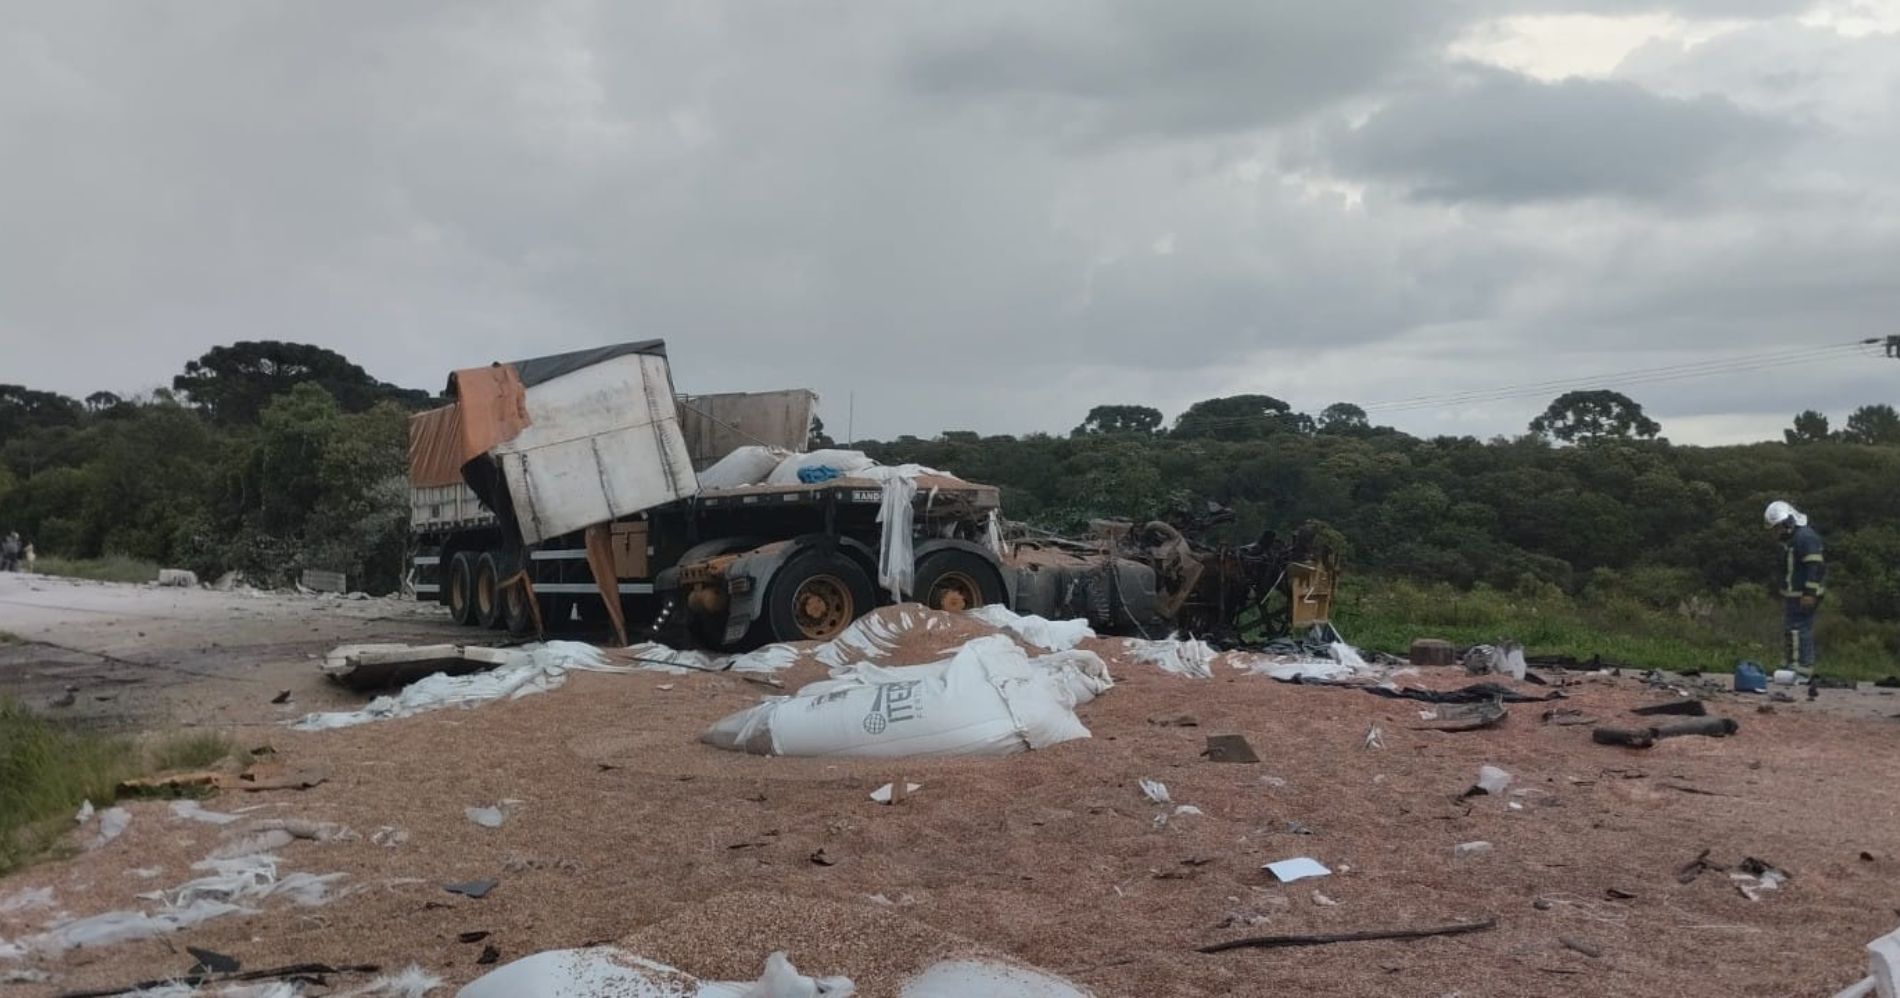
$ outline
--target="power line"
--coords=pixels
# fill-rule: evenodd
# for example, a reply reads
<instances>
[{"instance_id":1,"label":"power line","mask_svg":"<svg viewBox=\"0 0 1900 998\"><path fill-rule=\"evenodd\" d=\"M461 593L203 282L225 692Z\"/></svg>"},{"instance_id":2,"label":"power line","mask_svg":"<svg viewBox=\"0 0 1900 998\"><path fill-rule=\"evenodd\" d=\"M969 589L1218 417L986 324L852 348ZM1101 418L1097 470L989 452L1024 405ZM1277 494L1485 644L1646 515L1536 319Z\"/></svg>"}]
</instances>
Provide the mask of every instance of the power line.
<instances>
[{"instance_id":1,"label":"power line","mask_svg":"<svg viewBox=\"0 0 1900 998\"><path fill-rule=\"evenodd\" d=\"M1737 373L1771 367L1845 359L1851 353L1863 352L1865 341L1846 343L1623 371L1488 388L1413 397L1365 405L1366 410L1394 411L1446 405L1568 390L1595 385L1629 385L1689 379L1719 374Z\"/></svg>"},{"instance_id":2,"label":"power line","mask_svg":"<svg viewBox=\"0 0 1900 998\"><path fill-rule=\"evenodd\" d=\"M1792 348L1736 357L1708 359L1663 366L1577 376L1505 386L1412 396L1366 404L1365 408L1392 408L1415 403L1458 401L1467 396L1486 396L1504 391L1534 391L1557 390L1580 385L1615 381L1619 383L1661 375L1692 375L1707 371L1718 371L1739 365L1772 364L1813 356L1834 357L1846 351L1858 351L1863 344L1856 342L1814 347Z\"/></svg>"},{"instance_id":3,"label":"power line","mask_svg":"<svg viewBox=\"0 0 1900 998\"><path fill-rule=\"evenodd\" d=\"M1386 413L1415 411L1511 400L1597 386L1621 388L1683 381L1719 375L1733 375L1774 368L1782 369L1846 359L1847 353L1836 351L1775 359L1729 362L1694 369L1617 377L1608 375L1577 379L1559 385L1513 386L1454 396L1421 399L1415 402L1365 406L1366 410Z\"/></svg>"}]
</instances>

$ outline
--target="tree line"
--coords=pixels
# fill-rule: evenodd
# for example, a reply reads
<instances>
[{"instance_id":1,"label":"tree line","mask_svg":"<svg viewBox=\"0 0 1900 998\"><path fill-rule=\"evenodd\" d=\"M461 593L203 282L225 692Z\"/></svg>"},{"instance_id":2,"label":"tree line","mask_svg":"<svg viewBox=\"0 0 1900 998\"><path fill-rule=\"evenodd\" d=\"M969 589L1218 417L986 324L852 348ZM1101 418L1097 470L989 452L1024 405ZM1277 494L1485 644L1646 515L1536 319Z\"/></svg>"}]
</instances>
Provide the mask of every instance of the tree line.
<instances>
[{"instance_id":1,"label":"tree line","mask_svg":"<svg viewBox=\"0 0 1900 998\"><path fill-rule=\"evenodd\" d=\"M407 532L406 423L408 413L435 403L430 393L381 383L336 352L303 344L261 341L219 347L188 363L167 388L133 400L100 390L80 400L14 385L0 385L0 529L19 531L42 554L86 559L111 553L194 570L207 579L234 569L263 584L285 584L307 566L344 571L362 588L390 592L400 581Z\"/></svg>"},{"instance_id":2,"label":"tree line","mask_svg":"<svg viewBox=\"0 0 1900 998\"><path fill-rule=\"evenodd\" d=\"M1769 499L1787 497L1811 515L1827 537L1835 599L1850 614L1900 620L1900 417L1890 405L1864 406L1834 432L1817 413L1802 413L1781 441L1712 448L1672 444L1636 402L1613 391L1562 395L1518 437L1418 437L1372 423L1363 407L1342 401L1309 416L1268 395L1238 395L1195 402L1169 424L1160 410L1137 404L1096 405L1069 434L985 435L962 431L857 444L886 463L916 462L1000 486L1007 516L1070 532L1099 517L1154 518L1212 500L1236 511L1224 538L1238 543L1317 519L1345 534L1352 571L1513 590L1623 587L1663 601L1734 589L1757 595L1768 590L1779 556L1759 517ZM98 391L82 399L0 385L0 529L18 530L46 554L83 558L112 553L193 569L207 579L234 568L261 582L286 582L305 566L344 571L362 588L387 592L399 583L406 539L406 415L438 402L430 393L381 383L342 356L318 347L265 341L219 347L185 365L167 389L133 400Z\"/></svg>"}]
</instances>

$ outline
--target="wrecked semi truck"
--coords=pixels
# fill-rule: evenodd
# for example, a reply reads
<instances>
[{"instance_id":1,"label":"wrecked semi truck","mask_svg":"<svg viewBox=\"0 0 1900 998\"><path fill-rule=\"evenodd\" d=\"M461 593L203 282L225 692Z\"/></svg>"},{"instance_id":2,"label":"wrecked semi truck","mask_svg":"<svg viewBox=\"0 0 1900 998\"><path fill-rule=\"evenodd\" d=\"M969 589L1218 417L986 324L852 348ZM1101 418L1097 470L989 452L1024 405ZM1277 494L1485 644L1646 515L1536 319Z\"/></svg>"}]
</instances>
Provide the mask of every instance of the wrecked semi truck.
<instances>
[{"instance_id":1,"label":"wrecked semi truck","mask_svg":"<svg viewBox=\"0 0 1900 998\"><path fill-rule=\"evenodd\" d=\"M631 633L731 650L773 641L828 640L876 605L907 600L953 612L994 604L1051 618L1084 618L1107 632L1141 634L1236 626L1286 585L1291 550L1279 546L1209 547L1165 523L1104 525L1085 540L1030 536L1001 520L997 488L913 465L888 468L849 450L803 453L816 396L804 391L693 396L676 393L663 341L653 340L456 371L447 380L448 405L412 417L410 424L411 584L419 599L440 601L457 622L526 635L581 621L611 627L623 644Z\"/></svg>"}]
</instances>

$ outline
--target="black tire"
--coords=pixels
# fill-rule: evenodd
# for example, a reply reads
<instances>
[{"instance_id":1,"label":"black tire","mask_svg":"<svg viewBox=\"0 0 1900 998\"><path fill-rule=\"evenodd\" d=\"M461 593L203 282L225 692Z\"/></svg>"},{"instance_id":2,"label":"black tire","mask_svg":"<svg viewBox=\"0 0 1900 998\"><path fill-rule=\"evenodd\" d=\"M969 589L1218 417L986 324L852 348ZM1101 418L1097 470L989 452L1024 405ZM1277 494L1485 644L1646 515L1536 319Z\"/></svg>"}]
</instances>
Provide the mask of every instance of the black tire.
<instances>
[{"instance_id":1,"label":"black tire","mask_svg":"<svg viewBox=\"0 0 1900 998\"><path fill-rule=\"evenodd\" d=\"M535 610L523 584L518 582L501 589L499 593L503 626L511 636L520 637L532 634L536 631L536 619Z\"/></svg>"},{"instance_id":2,"label":"black tire","mask_svg":"<svg viewBox=\"0 0 1900 998\"><path fill-rule=\"evenodd\" d=\"M830 640L859 616L877 607L876 592L870 578L856 562L839 552L813 550L794 557L777 572L767 593L765 619L769 624L773 641Z\"/></svg>"},{"instance_id":3,"label":"black tire","mask_svg":"<svg viewBox=\"0 0 1900 998\"><path fill-rule=\"evenodd\" d=\"M480 626L492 629L501 629L506 625L500 584L506 577L503 570L502 557L498 552L490 551L482 554L477 562L473 592L477 620Z\"/></svg>"},{"instance_id":4,"label":"black tire","mask_svg":"<svg viewBox=\"0 0 1900 998\"><path fill-rule=\"evenodd\" d=\"M984 605L1007 603L1007 591L994 564L980 554L958 549L947 549L931 553L919 561L915 573L913 591L916 601L931 609L955 611L971 610Z\"/></svg>"},{"instance_id":5,"label":"black tire","mask_svg":"<svg viewBox=\"0 0 1900 998\"><path fill-rule=\"evenodd\" d=\"M478 621L474 606L474 591L477 555L468 551L455 552L450 560L444 583L447 602L451 617L455 622L465 625L475 625Z\"/></svg>"}]
</instances>

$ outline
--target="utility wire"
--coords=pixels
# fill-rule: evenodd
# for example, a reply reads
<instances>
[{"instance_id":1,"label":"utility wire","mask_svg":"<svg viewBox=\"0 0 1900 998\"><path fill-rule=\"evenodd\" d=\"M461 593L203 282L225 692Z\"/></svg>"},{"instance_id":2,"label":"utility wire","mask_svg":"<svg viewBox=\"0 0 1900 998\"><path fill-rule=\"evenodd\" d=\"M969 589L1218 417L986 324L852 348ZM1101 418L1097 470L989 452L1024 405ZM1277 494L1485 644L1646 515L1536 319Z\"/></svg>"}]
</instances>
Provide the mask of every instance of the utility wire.
<instances>
[{"instance_id":1,"label":"utility wire","mask_svg":"<svg viewBox=\"0 0 1900 998\"><path fill-rule=\"evenodd\" d=\"M1360 406L1367 412L1398 413L1497 402L1599 386L1620 387L1668 383L1718 375L1740 374L1771 368L1785 368L1844 360L1854 355L1880 356L1871 348L1881 342L1877 337L1813 347L1788 348L1753 354L1528 383L1408 397ZM1257 424L1265 414L1195 419L1195 426L1212 429Z\"/></svg>"},{"instance_id":2,"label":"utility wire","mask_svg":"<svg viewBox=\"0 0 1900 998\"><path fill-rule=\"evenodd\" d=\"M1855 351L1874 341L1866 340L1812 347L1786 348L1755 354L1724 358L1715 358L1656 367L1569 377L1508 386L1511 390L1559 388L1574 384L1607 381L1621 381L1631 378L1665 374L1684 373L1739 364L1777 363L1783 360L1819 355L1834 356L1845 351ZM1465 395L1482 395L1506 388L1501 386L1493 389L1476 389L1446 393L1436 393L1391 399L1369 404L1365 408L1387 408L1414 402L1435 402L1455 399Z\"/></svg>"}]
</instances>

